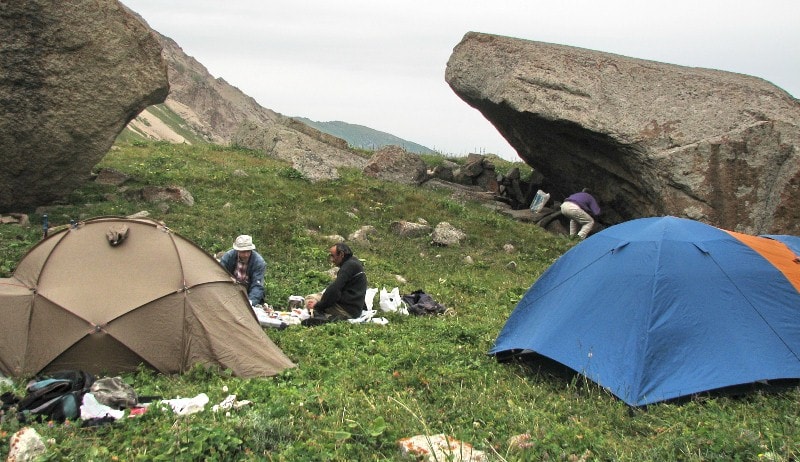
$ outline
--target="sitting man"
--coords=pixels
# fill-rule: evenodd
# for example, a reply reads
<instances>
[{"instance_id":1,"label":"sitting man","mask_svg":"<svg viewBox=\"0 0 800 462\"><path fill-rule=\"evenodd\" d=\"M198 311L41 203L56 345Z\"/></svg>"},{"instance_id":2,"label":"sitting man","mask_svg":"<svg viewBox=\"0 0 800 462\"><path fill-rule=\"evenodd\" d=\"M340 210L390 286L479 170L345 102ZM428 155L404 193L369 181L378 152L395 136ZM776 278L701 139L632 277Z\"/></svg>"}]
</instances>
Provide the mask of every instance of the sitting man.
<instances>
[{"instance_id":1,"label":"sitting man","mask_svg":"<svg viewBox=\"0 0 800 462\"><path fill-rule=\"evenodd\" d=\"M247 290L248 298L252 306L258 305L262 303L264 299L264 277L266 269L266 263L262 256L256 252L251 236L247 235L240 235L235 240L233 244L233 248L224 254L220 260L221 265L226 268L228 272L232 274L236 282L245 286Z\"/></svg>"},{"instance_id":2,"label":"sitting man","mask_svg":"<svg viewBox=\"0 0 800 462\"><path fill-rule=\"evenodd\" d=\"M326 321L334 321L358 318L366 308L365 298L368 284L362 263L354 256L351 249L345 243L338 243L329 249L329 257L339 269L335 280L329 284L322 294L316 294L306 297L306 307L314 312L314 319Z\"/></svg>"}]
</instances>

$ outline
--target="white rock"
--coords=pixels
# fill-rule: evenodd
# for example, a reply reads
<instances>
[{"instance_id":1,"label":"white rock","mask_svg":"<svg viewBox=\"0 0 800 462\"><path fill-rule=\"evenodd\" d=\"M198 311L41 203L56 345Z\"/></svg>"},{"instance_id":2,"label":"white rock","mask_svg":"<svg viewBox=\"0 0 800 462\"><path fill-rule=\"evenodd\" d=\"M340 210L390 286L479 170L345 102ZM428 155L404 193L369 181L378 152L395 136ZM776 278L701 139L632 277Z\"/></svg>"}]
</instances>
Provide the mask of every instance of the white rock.
<instances>
[{"instance_id":1,"label":"white rock","mask_svg":"<svg viewBox=\"0 0 800 462\"><path fill-rule=\"evenodd\" d=\"M423 460L432 462L437 461L472 462L484 462L488 460L485 452L474 449L472 445L468 443L461 442L443 434L438 434L432 436L422 435L418 435L408 438L404 438L398 441L403 456L412 458L415 460Z\"/></svg>"},{"instance_id":2,"label":"white rock","mask_svg":"<svg viewBox=\"0 0 800 462\"><path fill-rule=\"evenodd\" d=\"M38 456L43 455L46 449L45 446L36 430L30 427L26 427L13 434L10 441L10 447L7 462L26 462L35 460Z\"/></svg>"}]
</instances>

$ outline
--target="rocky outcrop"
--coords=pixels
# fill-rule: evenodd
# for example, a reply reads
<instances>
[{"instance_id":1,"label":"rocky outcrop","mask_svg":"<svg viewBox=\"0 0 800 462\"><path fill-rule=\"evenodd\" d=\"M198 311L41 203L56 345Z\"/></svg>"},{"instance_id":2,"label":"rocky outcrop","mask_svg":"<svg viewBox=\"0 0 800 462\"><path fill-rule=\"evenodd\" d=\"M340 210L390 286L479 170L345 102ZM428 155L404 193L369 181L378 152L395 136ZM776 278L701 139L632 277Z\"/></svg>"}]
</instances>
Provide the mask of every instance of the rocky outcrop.
<instances>
[{"instance_id":1,"label":"rocky outcrop","mask_svg":"<svg viewBox=\"0 0 800 462\"><path fill-rule=\"evenodd\" d=\"M160 45L148 28L115 0L65 0L60 2L31 0L22 2L5 2L0 10L0 121L0 211L21 210L63 199L90 177L91 170L110 148L119 132L145 107L164 101L169 89L165 64L162 58Z\"/></svg>"},{"instance_id":2,"label":"rocky outcrop","mask_svg":"<svg viewBox=\"0 0 800 462\"><path fill-rule=\"evenodd\" d=\"M386 146L375 152L363 170L365 174L372 177L395 182L412 185L419 185L428 179L427 174L427 168L424 162L420 156L414 153L410 153L398 146Z\"/></svg>"},{"instance_id":3,"label":"rocky outcrop","mask_svg":"<svg viewBox=\"0 0 800 462\"><path fill-rule=\"evenodd\" d=\"M233 136L231 142L237 145L262 152L273 157L281 159L291 163L293 168L303 174L304 177L312 181L331 180L339 178L338 167L348 167L363 169L367 164L367 159L347 150L343 150L303 133L280 124L263 125L256 122L244 122Z\"/></svg>"},{"instance_id":4,"label":"rocky outcrop","mask_svg":"<svg viewBox=\"0 0 800 462\"><path fill-rule=\"evenodd\" d=\"M394 234L400 237L412 238L417 237L426 236L430 234L432 230L431 226L426 223L411 222L403 220L399 220L397 221L393 221L390 225L390 231Z\"/></svg>"},{"instance_id":5,"label":"rocky outcrop","mask_svg":"<svg viewBox=\"0 0 800 462\"><path fill-rule=\"evenodd\" d=\"M175 41L154 31L163 48L163 55L168 67L170 91L164 104L182 117L195 133L199 133L210 142L225 144L229 142L242 123L247 122L269 125L277 123L283 116L258 104L255 100L221 78L214 78L202 64L192 57L187 55Z\"/></svg>"},{"instance_id":6,"label":"rocky outcrop","mask_svg":"<svg viewBox=\"0 0 800 462\"><path fill-rule=\"evenodd\" d=\"M457 245L467 237L465 233L448 222L440 222L435 227L431 235L432 240L432 244L443 246L448 246Z\"/></svg>"},{"instance_id":7,"label":"rocky outcrop","mask_svg":"<svg viewBox=\"0 0 800 462\"><path fill-rule=\"evenodd\" d=\"M232 144L262 152L267 155L287 161L305 177L313 181L335 179L339 177L338 168L347 167L362 169L366 164L366 159L352 152L344 140L322 132L301 122L259 105L255 100L221 78L214 78L202 64L192 57L187 55L175 41L154 31L163 46L163 54L167 63L171 90L165 102L166 107L181 117L192 133L199 134L206 141L223 145ZM154 133L152 127L159 120L157 115L145 113L129 125L135 131L146 134L155 139L166 139L172 142L187 142L176 133L169 135ZM142 127L144 117L148 122L149 128Z\"/></svg>"},{"instance_id":8,"label":"rocky outcrop","mask_svg":"<svg viewBox=\"0 0 800 462\"><path fill-rule=\"evenodd\" d=\"M477 185L490 192L499 193L499 184L497 180L497 174L495 171L495 166L489 159L482 155L473 153L468 155L466 161L463 166L456 169L453 173L454 181L460 184L471 185Z\"/></svg>"},{"instance_id":9,"label":"rocky outcrop","mask_svg":"<svg viewBox=\"0 0 800 462\"><path fill-rule=\"evenodd\" d=\"M759 78L715 70L683 67L565 46L469 32L455 48L447 64L446 80L459 97L482 113L514 147L522 159L545 177L541 186L557 201L586 186L595 193L604 209L601 221L610 224L633 218L671 214L700 220L720 227L753 234L768 233L800 234L800 140L800 103L784 91Z\"/></svg>"}]
</instances>

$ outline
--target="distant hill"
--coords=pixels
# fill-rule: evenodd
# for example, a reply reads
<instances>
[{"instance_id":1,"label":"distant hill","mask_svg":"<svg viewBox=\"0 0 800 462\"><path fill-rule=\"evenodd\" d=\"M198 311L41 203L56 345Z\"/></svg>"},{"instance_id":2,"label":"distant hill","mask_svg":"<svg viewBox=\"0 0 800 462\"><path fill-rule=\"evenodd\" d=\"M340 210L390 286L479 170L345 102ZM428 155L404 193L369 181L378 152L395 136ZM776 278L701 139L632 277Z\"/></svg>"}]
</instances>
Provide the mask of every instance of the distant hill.
<instances>
[{"instance_id":1,"label":"distant hill","mask_svg":"<svg viewBox=\"0 0 800 462\"><path fill-rule=\"evenodd\" d=\"M234 142L233 137L246 123L274 131L269 137L275 137L279 131L281 139L296 139L288 144L294 147L302 145L304 151L312 151L320 155L326 153L340 163L351 155L350 148L376 150L387 145L397 145L411 152L422 154L436 153L429 148L371 128L339 121L331 122L316 122L304 117L291 118L259 105L255 100L221 78L214 78L200 62L185 54L175 41L154 31L163 48L163 55L168 66L170 92L164 104L148 107L127 125L117 139L126 141L155 140L193 144L209 142L226 145ZM271 152L274 156L289 159L292 153Z\"/></svg>"},{"instance_id":2,"label":"distant hill","mask_svg":"<svg viewBox=\"0 0 800 462\"><path fill-rule=\"evenodd\" d=\"M435 154L435 151L425 146L409 141L403 139L391 134L373 129L365 126L353 124L341 121L318 122L302 117L293 117L293 118L322 132L345 140L351 147L368 150L376 150L388 145L394 145L402 147L407 151L419 154Z\"/></svg>"},{"instance_id":3,"label":"distant hill","mask_svg":"<svg viewBox=\"0 0 800 462\"><path fill-rule=\"evenodd\" d=\"M270 155L294 162L297 149L330 159L334 164L345 164L355 153L351 148L375 150L387 145L398 145L410 152L429 154L435 152L426 147L368 127L341 122L315 122L303 117L290 118L258 104L255 100L221 78L214 78L200 62L185 53L175 41L153 30L163 48L162 54L167 64L170 92L165 103L147 108L128 124L118 138L122 141L155 140L189 144L206 143L228 144L241 142L240 133L248 133L259 139L281 139L284 143L274 143L269 146L242 146L266 151ZM138 15L143 24L148 24Z\"/></svg>"}]
</instances>

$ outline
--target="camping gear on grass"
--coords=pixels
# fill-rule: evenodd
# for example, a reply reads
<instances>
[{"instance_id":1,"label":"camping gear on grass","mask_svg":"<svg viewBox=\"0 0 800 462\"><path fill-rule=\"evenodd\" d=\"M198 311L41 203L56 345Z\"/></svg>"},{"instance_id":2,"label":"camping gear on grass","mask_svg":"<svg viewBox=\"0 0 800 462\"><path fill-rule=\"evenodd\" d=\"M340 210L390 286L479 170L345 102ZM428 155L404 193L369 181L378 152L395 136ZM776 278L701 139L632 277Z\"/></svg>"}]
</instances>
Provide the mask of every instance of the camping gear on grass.
<instances>
[{"instance_id":1,"label":"camping gear on grass","mask_svg":"<svg viewBox=\"0 0 800 462\"><path fill-rule=\"evenodd\" d=\"M779 240L734 233L688 219L664 217L633 220L607 228L570 249L535 282L513 311L490 352L500 360L518 353L533 352L560 363L590 378L630 405L639 406L716 389L762 381L800 378L800 265L795 254Z\"/></svg>"},{"instance_id":2,"label":"camping gear on grass","mask_svg":"<svg viewBox=\"0 0 800 462\"><path fill-rule=\"evenodd\" d=\"M383 312L398 312L402 314L408 314L402 302L398 287L394 287L391 291L387 291L385 287L382 287L379 293L379 306Z\"/></svg>"},{"instance_id":3,"label":"camping gear on grass","mask_svg":"<svg viewBox=\"0 0 800 462\"><path fill-rule=\"evenodd\" d=\"M447 313L447 308L435 300L428 294L421 290L416 290L409 294L402 295L401 299L407 310L407 312L416 315L435 315Z\"/></svg>"},{"instance_id":4,"label":"camping gear on grass","mask_svg":"<svg viewBox=\"0 0 800 462\"><path fill-rule=\"evenodd\" d=\"M66 420L76 420L80 415L80 407L83 396L88 392L95 379L85 371L75 370L53 372L49 375L36 377L26 385L26 395L17 403L18 419L22 422L38 419L62 422Z\"/></svg>"},{"instance_id":5,"label":"camping gear on grass","mask_svg":"<svg viewBox=\"0 0 800 462\"><path fill-rule=\"evenodd\" d=\"M80 369L96 374L115 374L136 369L142 363L166 374L188 371L194 364L215 365L240 377L272 376L294 365L267 336L258 323L244 291L215 259L198 246L154 220L100 217L87 220L50 235L27 252L11 277L0 281L0 372L10 376L22 376L63 369ZM125 238L121 240L115 231L125 228Z\"/></svg>"},{"instance_id":6,"label":"camping gear on grass","mask_svg":"<svg viewBox=\"0 0 800 462\"><path fill-rule=\"evenodd\" d=\"M98 403L108 406L114 409L119 409L132 408L138 406L138 397L136 392L133 387L124 382L120 376L114 377L105 377L97 379L91 386L90 391Z\"/></svg>"}]
</instances>

